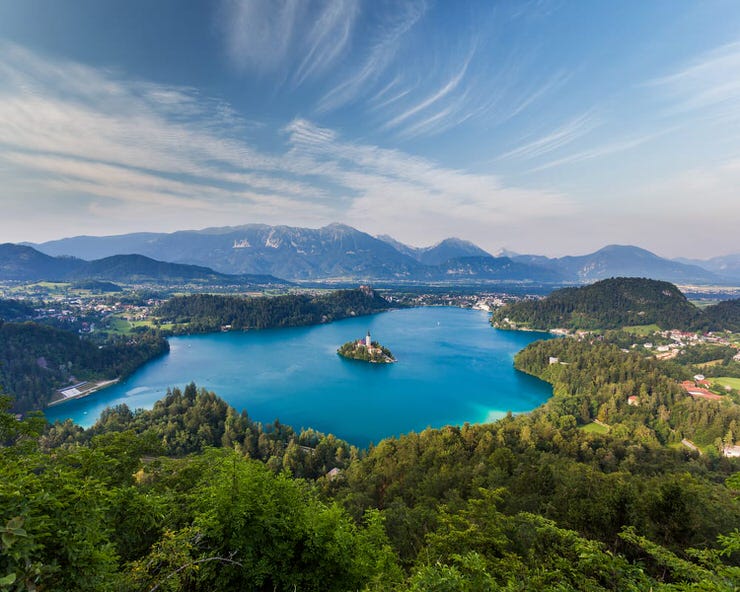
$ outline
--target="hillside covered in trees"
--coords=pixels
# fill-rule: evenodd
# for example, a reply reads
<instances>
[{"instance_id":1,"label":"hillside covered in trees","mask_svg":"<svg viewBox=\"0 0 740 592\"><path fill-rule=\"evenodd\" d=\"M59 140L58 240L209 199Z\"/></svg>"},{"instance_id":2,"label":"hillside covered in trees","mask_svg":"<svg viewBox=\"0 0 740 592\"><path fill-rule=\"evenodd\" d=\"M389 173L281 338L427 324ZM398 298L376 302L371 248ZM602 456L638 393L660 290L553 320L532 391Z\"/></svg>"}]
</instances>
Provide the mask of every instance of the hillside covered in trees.
<instances>
[{"instance_id":1,"label":"hillside covered in trees","mask_svg":"<svg viewBox=\"0 0 740 592\"><path fill-rule=\"evenodd\" d=\"M247 297L200 294L175 297L163 303L154 314L164 322L176 324L174 331L201 332L217 331L226 326L236 330L299 326L318 324L349 317L372 314L395 307L371 288L363 287L351 290L340 290L315 296L302 294L267 297Z\"/></svg>"},{"instance_id":2,"label":"hillside covered in trees","mask_svg":"<svg viewBox=\"0 0 740 592\"><path fill-rule=\"evenodd\" d=\"M166 340L156 332L147 331L128 338L119 337L109 339L102 343L94 342L73 332L33 322L4 322L0 319L0 389L13 398L13 410L20 413L44 408L51 399L54 390L76 381L111 379L128 375L145 362L168 351L169 346Z\"/></svg>"},{"instance_id":3,"label":"hillside covered in trees","mask_svg":"<svg viewBox=\"0 0 740 592\"><path fill-rule=\"evenodd\" d=\"M598 329L613 329L626 326L655 324L664 329L703 330L732 330L740 324L740 306L736 300L711 306L702 311L691 304L675 285L666 282L640 278L612 278L581 287L559 289L543 299L523 301L507 305L497 310L492 317L492 323L499 328L524 328L542 330L557 328L593 330Z\"/></svg>"},{"instance_id":4,"label":"hillside covered in trees","mask_svg":"<svg viewBox=\"0 0 740 592\"><path fill-rule=\"evenodd\" d=\"M574 339L556 339L532 343L516 355L515 363L516 368L545 380L553 385L553 397L548 404L549 408L556 409L559 416L570 416L581 426L596 419L637 441L665 445L678 445L685 437L701 446L709 446L716 455L726 445L731 445L740 439L740 408L729 395L722 401L710 401L692 398L678 385L678 380L689 379L692 373L679 365L668 365L634 351L627 353L610 343L581 341ZM636 397L630 405L629 397Z\"/></svg>"},{"instance_id":5,"label":"hillside covered in trees","mask_svg":"<svg viewBox=\"0 0 740 592\"><path fill-rule=\"evenodd\" d=\"M27 302L11 299L0 299L0 321L7 321L24 320L33 316L34 312L34 308Z\"/></svg>"}]
</instances>

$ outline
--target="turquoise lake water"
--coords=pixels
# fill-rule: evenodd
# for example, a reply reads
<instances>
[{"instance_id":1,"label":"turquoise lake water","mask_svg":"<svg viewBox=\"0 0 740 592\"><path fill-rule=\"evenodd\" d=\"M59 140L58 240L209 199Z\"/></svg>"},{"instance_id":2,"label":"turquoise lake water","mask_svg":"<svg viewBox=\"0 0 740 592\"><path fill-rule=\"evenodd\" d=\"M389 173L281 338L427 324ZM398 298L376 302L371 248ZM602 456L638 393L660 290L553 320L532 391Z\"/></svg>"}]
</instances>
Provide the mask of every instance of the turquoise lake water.
<instances>
[{"instance_id":1,"label":"turquoise lake water","mask_svg":"<svg viewBox=\"0 0 740 592\"><path fill-rule=\"evenodd\" d=\"M252 419L266 423L276 419L295 428L312 427L363 447L382 438L431 427L492 421L507 413L533 410L551 396L550 385L513 369L513 356L529 343L547 336L542 334L492 330L485 312L443 307L428 307L393 311L371 316L348 319L320 326L174 337L170 339L170 353L145 365L125 381L89 397L50 408L45 412L49 420L70 418L84 426L91 426L105 407L125 403L132 408L150 408L172 386L182 387L192 381L213 391L238 410L246 409ZM340 358L335 351L344 342L364 336L369 329L374 339L391 349L399 362L385 365L369 364Z\"/></svg>"}]
</instances>

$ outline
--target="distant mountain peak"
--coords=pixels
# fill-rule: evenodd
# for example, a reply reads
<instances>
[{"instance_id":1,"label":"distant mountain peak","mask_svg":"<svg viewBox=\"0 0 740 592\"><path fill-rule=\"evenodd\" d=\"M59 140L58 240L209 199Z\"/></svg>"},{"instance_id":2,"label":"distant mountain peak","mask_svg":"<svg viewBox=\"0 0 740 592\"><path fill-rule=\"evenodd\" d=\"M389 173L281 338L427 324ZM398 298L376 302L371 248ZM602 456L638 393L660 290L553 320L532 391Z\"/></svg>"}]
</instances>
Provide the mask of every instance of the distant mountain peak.
<instances>
[{"instance_id":1,"label":"distant mountain peak","mask_svg":"<svg viewBox=\"0 0 740 592\"><path fill-rule=\"evenodd\" d=\"M521 255L520 254L505 247L501 247L501 248L494 252L492 256L499 257L505 257L514 258Z\"/></svg>"}]
</instances>

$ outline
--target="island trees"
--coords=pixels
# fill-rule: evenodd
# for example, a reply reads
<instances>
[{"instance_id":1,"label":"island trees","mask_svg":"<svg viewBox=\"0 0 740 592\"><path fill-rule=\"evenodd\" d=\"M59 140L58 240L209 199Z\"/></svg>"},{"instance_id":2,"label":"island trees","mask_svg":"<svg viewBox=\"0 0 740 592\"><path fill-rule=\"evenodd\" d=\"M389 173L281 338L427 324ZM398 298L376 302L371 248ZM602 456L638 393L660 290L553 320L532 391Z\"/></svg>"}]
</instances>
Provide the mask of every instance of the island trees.
<instances>
[{"instance_id":1,"label":"island trees","mask_svg":"<svg viewBox=\"0 0 740 592\"><path fill-rule=\"evenodd\" d=\"M389 349L381 345L376 341L372 341L369 345L363 340L346 342L336 351L340 356L351 359L374 363L392 363L397 361Z\"/></svg>"}]
</instances>

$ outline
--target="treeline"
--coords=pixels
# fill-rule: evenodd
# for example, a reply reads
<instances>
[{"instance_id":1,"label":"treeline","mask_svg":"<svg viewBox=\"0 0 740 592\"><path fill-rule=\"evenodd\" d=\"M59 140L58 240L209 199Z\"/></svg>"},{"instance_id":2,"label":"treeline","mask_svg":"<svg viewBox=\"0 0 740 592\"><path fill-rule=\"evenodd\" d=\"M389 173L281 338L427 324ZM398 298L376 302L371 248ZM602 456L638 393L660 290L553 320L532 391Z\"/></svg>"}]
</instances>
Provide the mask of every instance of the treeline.
<instances>
[{"instance_id":1,"label":"treeline","mask_svg":"<svg viewBox=\"0 0 740 592\"><path fill-rule=\"evenodd\" d=\"M611 426L612 432L622 434L638 442L666 445L677 444L686 438L700 445L709 447L709 452L716 455L720 449L740 438L740 407L731 400L715 401L692 398L677 384L678 380L691 378L690 372L678 365L666 365L635 352L625 353L614 345L597 341L591 342L572 339L557 339L532 343L515 357L515 367L553 384L553 398L546 406L560 418L572 417L577 424L584 424L596 419ZM628 398L633 396L637 398L630 406Z\"/></svg>"},{"instance_id":2,"label":"treeline","mask_svg":"<svg viewBox=\"0 0 740 592\"><path fill-rule=\"evenodd\" d=\"M183 457L189 454L200 453L211 447L221 447L236 450L240 455L263 461L276 473L286 471L294 477L314 479L325 475L334 468L343 469L359 455L358 449L332 435L326 435L311 429L305 429L298 433L291 427L276 421L266 425L252 420L244 410L240 413L214 394L191 383L182 390L178 388L169 389L165 397L156 403L151 410L132 410L124 404L105 410L93 426L84 430L69 420L51 425L41 440L42 448L47 451L72 445L87 444L99 435L115 433L130 432L151 443L157 454L173 457Z\"/></svg>"},{"instance_id":3,"label":"treeline","mask_svg":"<svg viewBox=\"0 0 740 592\"><path fill-rule=\"evenodd\" d=\"M111 379L128 375L145 362L168 351L169 346L166 340L157 333L149 331L125 338L117 337L99 344L72 332L33 322L15 323L0 321L0 389L13 397L13 411L20 413L44 408L49 402L55 390L74 381Z\"/></svg>"},{"instance_id":4,"label":"treeline","mask_svg":"<svg viewBox=\"0 0 740 592\"><path fill-rule=\"evenodd\" d=\"M504 328L514 326L540 330L558 328L591 330L600 329L614 329L627 326L656 324L664 329L699 330L733 330L740 325L740 306L736 300L708 307L703 311L693 306L672 283L641 278L612 278L579 288L567 288L555 291L544 299L516 302L498 309L492 316L492 324Z\"/></svg>"},{"instance_id":5,"label":"treeline","mask_svg":"<svg viewBox=\"0 0 740 592\"><path fill-rule=\"evenodd\" d=\"M33 316L35 312L33 307L29 302L11 299L0 299L0 321L7 321L24 320Z\"/></svg>"},{"instance_id":6,"label":"treeline","mask_svg":"<svg viewBox=\"0 0 740 592\"><path fill-rule=\"evenodd\" d=\"M361 288L352 290L341 290L316 296L303 294L268 297L247 297L201 294L174 297L158 307L154 314L164 322L173 323L180 327L174 331L207 332L217 331L226 325L236 330L313 325L349 317L371 314L392 308L391 304L373 290Z\"/></svg>"},{"instance_id":7,"label":"treeline","mask_svg":"<svg viewBox=\"0 0 740 592\"><path fill-rule=\"evenodd\" d=\"M705 308L703 312L708 326L715 327L720 327L733 332L740 332L740 299L734 299L720 302L714 305Z\"/></svg>"}]
</instances>

